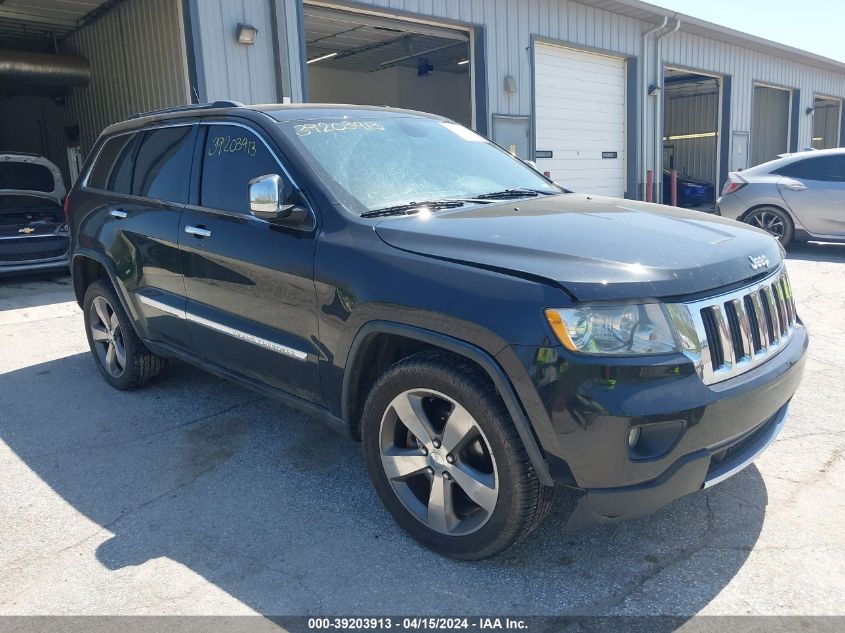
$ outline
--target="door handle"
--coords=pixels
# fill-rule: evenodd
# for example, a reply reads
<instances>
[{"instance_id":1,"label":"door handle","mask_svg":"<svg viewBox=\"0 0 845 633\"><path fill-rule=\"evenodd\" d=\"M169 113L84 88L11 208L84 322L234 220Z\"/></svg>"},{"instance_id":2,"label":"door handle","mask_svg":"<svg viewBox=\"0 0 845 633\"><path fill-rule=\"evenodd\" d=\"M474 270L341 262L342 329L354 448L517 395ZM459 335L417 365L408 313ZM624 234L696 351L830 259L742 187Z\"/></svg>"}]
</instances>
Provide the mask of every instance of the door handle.
<instances>
[{"instance_id":1,"label":"door handle","mask_svg":"<svg viewBox=\"0 0 845 633\"><path fill-rule=\"evenodd\" d=\"M799 183L789 183L781 185L786 189L794 191L802 191L807 189L806 185Z\"/></svg>"},{"instance_id":2,"label":"door handle","mask_svg":"<svg viewBox=\"0 0 845 633\"><path fill-rule=\"evenodd\" d=\"M109 215L115 218L120 219L124 219L126 218L128 214L124 211L119 209L112 209L109 213Z\"/></svg>"},{"instance_id":3,"label":"door handle","mask_svg":"<svg viewBox=\"0 0 845 633\"><path fill-rule=\"evenodd\" d=\"M201 226L189 226L185 226L184 231L188 234L193 235L197 237L210 237L212 232Z\"/></svg>"}]
</instances>

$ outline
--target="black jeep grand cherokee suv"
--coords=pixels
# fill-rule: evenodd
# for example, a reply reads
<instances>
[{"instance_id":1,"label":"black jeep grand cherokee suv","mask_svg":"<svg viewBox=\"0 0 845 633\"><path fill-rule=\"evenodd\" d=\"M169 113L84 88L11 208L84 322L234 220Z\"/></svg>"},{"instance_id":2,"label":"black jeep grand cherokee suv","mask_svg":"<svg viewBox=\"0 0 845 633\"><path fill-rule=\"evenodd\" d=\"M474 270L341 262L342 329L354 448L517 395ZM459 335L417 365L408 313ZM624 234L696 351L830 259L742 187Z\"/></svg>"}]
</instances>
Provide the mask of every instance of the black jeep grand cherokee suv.
<instances>
[{"instance_id":1,"label":"black jeep grand cherokee suv","mask_svg":"<svg viewBox=\"0 0 845 633\"><path fill-rule=\"evenodd\" d=\"M379 496L400 525L423 544L453 557L472 559L494 556L531 532L549 510L556 483L581 492L569 526L612 522L648 513L683 495L713 485L748 465L779 433L802 373L808 334L798 319L779 244L764 232L718 217L632 201L566 192L476 133L440 117L386 108L307 105L244 107L233 102L152 113L105 129L69 199L73 280L96 365L108 383L124 390L158 379L170 357L179 358L305 409L363 443L365 459Z\"/></svg>"}]
</instances>

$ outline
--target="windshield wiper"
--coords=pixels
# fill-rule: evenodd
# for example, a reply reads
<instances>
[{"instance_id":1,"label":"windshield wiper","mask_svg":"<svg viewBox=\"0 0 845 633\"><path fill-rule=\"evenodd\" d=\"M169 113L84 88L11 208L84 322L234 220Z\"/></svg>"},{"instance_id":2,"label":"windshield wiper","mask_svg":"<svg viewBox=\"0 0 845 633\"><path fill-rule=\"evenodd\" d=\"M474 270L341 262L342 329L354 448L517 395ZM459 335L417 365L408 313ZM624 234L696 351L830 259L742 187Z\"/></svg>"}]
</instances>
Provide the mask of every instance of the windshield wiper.
<instances>
[{"instance_id":1,"label":"windshield wiper","mask_svg":"<svg viewBox=\"0 0 845 633\"><path fill-rule=\"evenodd\" d=\"M424 208L431 210L454 208L464 206L465 202L461 200L436 200L432 201L410 202L406 204L398 205L365 212L359 216L363 218L369 218L396 215L411 215Z\"/></svg>"},{"instance_id":2,"label":"windshield wiper","mask_svg":"<svg viewBox=\"0 0 845 633\"><path fill-rule=\"evenodd\" d=\"M481 194L472 197L478 200L506 199L530 197L536 197L540 195L548 195L552 193L538 190L517 188L515 189L507 189L499 191Z\"/></svg>"}]
</instances>

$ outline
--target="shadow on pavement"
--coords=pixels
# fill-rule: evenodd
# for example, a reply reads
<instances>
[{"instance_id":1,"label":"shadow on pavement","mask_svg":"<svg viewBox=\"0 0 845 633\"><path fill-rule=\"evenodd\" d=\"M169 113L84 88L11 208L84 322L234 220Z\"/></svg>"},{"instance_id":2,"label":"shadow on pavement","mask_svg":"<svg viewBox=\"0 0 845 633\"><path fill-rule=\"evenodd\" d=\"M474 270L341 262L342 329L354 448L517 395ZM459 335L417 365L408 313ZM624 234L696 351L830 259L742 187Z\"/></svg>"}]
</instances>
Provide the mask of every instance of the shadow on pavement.
<instances>
[{"instance_id":1,"label":"shadow on pavement","mask_svg":"<svg viewBox=\"0 0 845 633\"><path fill-rule=\"evenodd\" d=\"M303 415L182 364L174 364L168 381L134 393L116 392L101 380L87 354L79 354L0 375L0 437L20 459L72 507L107 530L94 535L98 562L113 571L161 556L176 560L260 613L282 615L327 614L482 614L696 614L722 590L742 566L760 534L768 501L765 484L754 466L715 488L680 500L649 518L573 533L562 531L564 504L559 502L549 520L529 539L496 559L475 563L449 561L417 545L392 522L372 490L357 446ZM74 545L54 541L55 550Z\"/></svg>"},{"instance_id":2,"label":"shadow on pavement","mask_svg":"<svg viewBox=\"0 0 845 633\"><path fill-rule=\"evenodd\" d=\"M30 273L14 275L0 275L0 311L50 305L74 300L73 288L70 275L65 272L55 272L51 273Z\"/></svg>"}]
</instances>

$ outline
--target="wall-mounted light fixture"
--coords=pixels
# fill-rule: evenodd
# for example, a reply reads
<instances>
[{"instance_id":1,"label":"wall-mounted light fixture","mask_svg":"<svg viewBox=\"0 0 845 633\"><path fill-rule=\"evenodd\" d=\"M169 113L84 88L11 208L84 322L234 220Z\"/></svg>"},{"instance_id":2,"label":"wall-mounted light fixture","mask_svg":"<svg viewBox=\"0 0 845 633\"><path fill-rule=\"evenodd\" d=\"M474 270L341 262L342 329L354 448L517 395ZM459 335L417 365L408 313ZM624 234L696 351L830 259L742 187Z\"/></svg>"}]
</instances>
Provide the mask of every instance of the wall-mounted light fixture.
<instances>
[{"instance_id":1,"label":"wall-mounted light fixture","mask_svg":"<svg viewBox=\"0 0 845 633\"><path fill-rule=\"evenodd\" d=\"M242 23L238 23L237 28L237 40L240 44L255 45L258 29L251 25Z\"/></svg>"},{"instance_id":2,"label":"wall-mounted light fixture","mask_svg":"<svg viewBox=\"0 0 845 633\"><path fill-rule=\"evenodd\" d=\"M805 111L806 115L810 115L813 114L814 110L814 108L812 107L807 107Z\"/></svg>"},{"instance_id":3,"label":"wall-mounted light fixture","mask_svg":"<svg viewBox=\"0 0 845 633\"><path fill-rule=\"evenodd\" d=\"M465 59L457 62L458 65L465 65L469 63L469 59Z\"/></svg>"},{"instance_id":4,"label":"wall-mounted light fixture","mask_svg":"<svg viewBox=\"0 0 845 633\"><path fill-rule=\"evenodd\" d=\"M517 92L518 90L516 81L514 77L510 75L504 77L504 91L509 94Z\"/></svg>"},{"instance_id":5,"label":"wall-mounted light fixture","mask_svg":"<svg viewBox=\"0 0 845 633\"><path fill-rule=\"evenodd\" d=\"M652 84L653 85L649 85L648 92L648 96L658 96L660 92L660 87Z\"/></svg>"}]
</instances>

